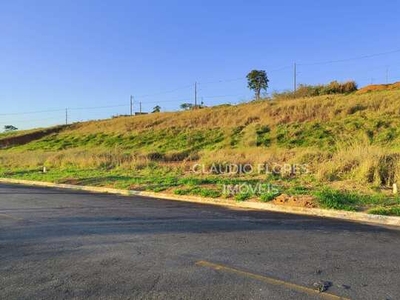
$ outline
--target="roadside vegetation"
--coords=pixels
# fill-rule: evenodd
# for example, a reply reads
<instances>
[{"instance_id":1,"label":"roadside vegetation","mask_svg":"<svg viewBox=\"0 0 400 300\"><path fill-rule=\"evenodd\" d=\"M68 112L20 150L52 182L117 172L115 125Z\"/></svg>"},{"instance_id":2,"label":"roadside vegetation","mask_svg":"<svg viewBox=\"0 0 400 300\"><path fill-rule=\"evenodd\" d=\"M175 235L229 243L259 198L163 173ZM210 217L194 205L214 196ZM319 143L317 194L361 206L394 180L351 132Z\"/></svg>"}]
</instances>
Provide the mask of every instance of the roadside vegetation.
<instances>
[{"instance_id":1,"label":"roadside vegetation","mask_svg":"<svg viewBox=\"0 0 400 300\"><path fill-rule=\"evenodd\" d=\"M355 90L357 85L350 83L339 84L340 93L326 91L337 85L332 83L326 86L301 86L295 98L291 95L277 97L272 100L261 100L235 106L228 105L177 112L158 112L154 114L78 123L49 131L14 132L0 135L0 176L5 177L155 191L162 191L182 195L231 198L236 201L274 201L278 198L292 197L299 202L303 199L312 199L313 205L323 208L362 211L385 215L399 215L400 199L392 193L392 186L400 181L400 90L391 87ZM273 165L306 165L308 172L275 174L254 172L246 174L232 172L193 172L193 165L200 165L207 171L215 165L229 167L230 164ZM275 185L279 192L268 191L258 192L243 190L234 195L224 195L223 188L227 185L255 184L259 183ZM18 137L19 143L1 143L14 136ZM45 165L47 173L41 172Z\"/></svg>"},{"instance_id":2,"label":"roadside vegetation","mask_svg":"<svg viewBox=\"0 0 400 300\"><path fill-rule=\"evenodd\" d=\"M315 85L310 85L302 84L294 91L288 91L280 93L276 93L276 92L272 94L273 99L293 99L309 97L314 97L323 95L344 94L349 94L357 91L358 89L357 85L355 81L349 81L342 83L337 81L333 81L328 84L324 85L323 84Z\"/></svg>"}]
</instances>

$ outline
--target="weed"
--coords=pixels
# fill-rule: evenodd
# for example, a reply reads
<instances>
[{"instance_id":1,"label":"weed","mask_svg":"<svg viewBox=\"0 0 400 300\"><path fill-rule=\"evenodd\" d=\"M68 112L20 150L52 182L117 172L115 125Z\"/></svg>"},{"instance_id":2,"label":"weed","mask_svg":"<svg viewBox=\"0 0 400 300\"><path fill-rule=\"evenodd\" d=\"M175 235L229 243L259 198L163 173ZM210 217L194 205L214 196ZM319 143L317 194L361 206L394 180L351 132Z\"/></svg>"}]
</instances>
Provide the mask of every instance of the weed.
<instances>
[{"instance_id":1,"label":"weed","mask_svg":"<svg viewBox=\"0 0 400 300\"><path fill-rule=\"evenodd\" d=\"M321 207L331 209L335 209L351 211L357 211L356 206L362 202L360 198L361 196L357 194L353 193L345 192L329 189L325 189L315 193L315 197L316 196Z\"/></svg>"},{"instance_id":2,"label":"weed","mask_svg":"<svg viewBox=\"0 0 400 300\"><path fill-rule=\"evenodd\" d=\"M253 196L251 193L247 192L248 193L239 193L234 196L234 199L239 202L248 200L249 199Z\"/></svg>"},{"instance_id":3,"label":"weed","mask_svg":"<svg viewBox=\"0 0 400 300\"><path fill-rule=\"evenodd\" d=\"M400 216L400 206L395 206L391 207L380 207L374 208L369 210L368 213L373 214L379 215L394 216Z\"/></svg>"},{"instance_id":4,"label":"weed","mask_svg":"<svg viewBox=\"0 0 400 300\"><path fill-rule=\"evenodd\" d=\"M260 200L263 202L268 202L274 200L276 197L280 195L280 193L278 192L274 192L271 191L264 193L260 196Z\"/></svg>"}]
</instances>

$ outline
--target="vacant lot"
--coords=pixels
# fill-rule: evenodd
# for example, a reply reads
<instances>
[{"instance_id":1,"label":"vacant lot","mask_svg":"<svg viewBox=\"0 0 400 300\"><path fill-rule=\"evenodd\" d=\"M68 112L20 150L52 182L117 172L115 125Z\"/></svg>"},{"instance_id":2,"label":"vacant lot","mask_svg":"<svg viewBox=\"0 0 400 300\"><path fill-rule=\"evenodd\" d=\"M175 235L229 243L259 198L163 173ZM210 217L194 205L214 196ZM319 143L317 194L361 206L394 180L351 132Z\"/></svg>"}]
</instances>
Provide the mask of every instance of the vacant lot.
<instances>
[{"instance_id":1,"label":"vacant lot","mask_svg":"<svg viewBox=\"0 0 400 300\"><path fill-rule=\"evenodd\" d=\"M374 86L346 95L333 95L287 100L266 100L234 106L225 105L197 110L171 113L157 113L143 116L125 117L74 124L44 136L28 133L29 138L23 143L12 144L9 136L2 139L8 141L8 147L0 151L0 176L9 177L96 185L218 197L230 197L238 201L253 199L259 201L274 201L280 194L285 199L296 196L301 203L305 197L315 206L337 209L360 210L389 215L400 215L400 198L392 193L392 185L399 182L400 172L400 100L400 91L393 86L379 87ZM275 166L305 166L306 172L292 172L262 173L254 171L249 173L233 172L208 172L214 165L226 169L232 164L257 166L261 164L269 168ZM246 190L234 195L223 195L224 185L257 184L276 187L277 191L257 193ZM194 165L200 165L205 172L193 172ZM48 173L43 174L39 171L47 166ZM19 142L25 139L19 135Z\"/></svg>"}]
</instances>

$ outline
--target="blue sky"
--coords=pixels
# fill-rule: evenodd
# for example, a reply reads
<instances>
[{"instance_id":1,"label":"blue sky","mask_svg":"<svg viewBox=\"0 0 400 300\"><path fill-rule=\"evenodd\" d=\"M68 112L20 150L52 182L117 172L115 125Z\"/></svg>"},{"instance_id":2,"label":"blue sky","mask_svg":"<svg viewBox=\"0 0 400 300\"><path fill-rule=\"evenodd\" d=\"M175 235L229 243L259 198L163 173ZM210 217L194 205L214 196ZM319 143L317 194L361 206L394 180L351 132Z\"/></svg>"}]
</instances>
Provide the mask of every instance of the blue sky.
<instances>
[{"instance_id":1,"label":"blue sky","mask_svg":"<svg viewBox=\"0 0 400 300\"><path fill-rule=\"evenodd\" d=\"M387 67L390 81L400 81L400 52L386 53L400 49L400 20L398 16L400 5L396 0L376 1L261 1L208 1L149 0L145 1L44 0L2 0L0 4L0 127L10 123L22 129L55 124L64 122L64 108L69 108L70 121L104 118L129 112L129 98L132 93L136 103L141 101L145 112L158 104L165 110L178 109L180 103L193 101L193 86L195 81L199 82L199 97L207 105L242 102L251 99L252 94L246 87L245 75L252 69L266 69L270 78L270 91L292 89L293 63L298 62L298 83L324 83L333 80L355 79L360 85L385 82ZM387 54L335 63L312 64L379 53ZM38 112L33 114L21 114L26 112Z\"/></svg>"}]
</instances>

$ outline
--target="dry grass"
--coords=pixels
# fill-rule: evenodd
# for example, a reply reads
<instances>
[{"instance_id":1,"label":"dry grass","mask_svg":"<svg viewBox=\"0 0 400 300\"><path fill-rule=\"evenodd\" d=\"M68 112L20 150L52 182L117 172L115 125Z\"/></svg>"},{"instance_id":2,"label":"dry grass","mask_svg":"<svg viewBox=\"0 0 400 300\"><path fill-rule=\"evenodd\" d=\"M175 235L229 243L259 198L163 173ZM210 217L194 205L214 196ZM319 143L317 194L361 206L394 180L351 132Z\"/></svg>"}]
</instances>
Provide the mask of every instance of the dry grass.
<instances>
[{"instance_id":1,"label":"dry grass","mask_svg":"<svg viewBox=\"0 0 400 300\"><path fill-rule=\"evenodd\" d=\"M317 179L323 181L348 180L352 180L360 183L371 184L375 186L386 186L390 187L393 183L399 182L400 178L400 152L389 150L374 145L358 143L354 143L340 149L336 152L332 153L331 157L318 164L313 164L314 169Z\"/></svg>"},{"instance_id":2,"label":"dry grass","mask_svg":"<svg viewBox=\"0 0 400 300\"><path fill-rule=\"evenodd\" d=\"M29 169L40 168L44 166L51 168L59 168L63 169L68 168L91 169L102 168L118 168L133 169L148 164L151 160L146 156L127 153L122 152L119 148L106 150L99 150L95 149L91 151L87 151L72 149L54 152L48 152L40 151L16 153L3 153L0 158L2 168L7 169L24 168Z\"/></svg>"},{"instance_id":3,"label":"dry grass","mask_svg":"<svg viewBox=\"0 0 400 300\"><path fill-rule=\"evenodd\" d=\"M343 148L333 153L329 153L316 149L282 149L276 148L260 150L256 148L242 149L232 149L209 151L204 151L199 153L200 160L196 162L204 164L207 168L214 164L224 165L229 163L245 165L250 164L256 168L260 164L271 166L275 164L281 165L286 164L306 164L312 175L320 182L351 181L374 186L390 186L394 183L400 181L400 153L380 148L376 146L361 144L354 144ZM109 169L140 170L153 163L162 166L170 166L174 168L188 171L195 162L191 160L180 159L156 158L146 155L125 152L120 149L83 151L76 149L71 149L55 152L47 152L39 151L24 153L1 153L0 158L1 165L4 170L23 169L33 169L45 166L49 168L66 169Z\"/></svg>"},{"instance_id":4,"label":"dry grass","mask_svg":"<svg viewBox=\"0 0 400 300\"><path fill-rule=\"evenodd\" d=\"M400 89L400 82L397 82L392 84L388 84L370 85L365 87L357 91L357 94L361 94L379 91L396 90Z\"/></svg>"},{"instance_id":5,"label":"dry grass","mask_svg":"<svg viewBox=\"0 0 400 300\"><path fill-rule=\"evenodd\" d=\"M245 126L251 123L259 123L274 126L278 124L299 122L316 121L322 122L334 119L341 119L358 111L363 110L368 112L369 116L388 114L389 115L397 115L400 111L400 91L387 91L380 93L370 93L357 95L353 94L347 95L333 95L293 100L267 101L262 101L232 106L226 106L190 111L163 113L129 117L123 117L112 119L79 123L72 126L62 133L66 135L72 132L84 135L85 134L103 133L107 134L112 133L128 134L150 130L181 128L193 129L198 128L206 129L221 128L233 128L239 126Z\"/></svg>"},{"instance_id":6,"label":"dry grass","mask_svg":"<svg viewBox=\"0 0 400 300\"><path fill-rule=\"evenodd\" d=\"M333 95L293 100L262 101L234 106L223 106L198 110L172 113L164 113L87 122L75 124L54 135L59 139L100 134L124 136L142 136L160 132L164 130L172 132L171 136L175 136L181 132L189 133L201 130L208 132L219 130L224 134L221 142L215 147L204 146L194 149L190 148L192 143L187 141L181 147L170 145L162 150L153 148L152 141L144 140L142 146L132 149L124 148L124 138L114 146L84 146L68 148L57 151L51 150L41 150L40 146L46 146L46 141L32 151L26 151L25 147L0 151L1 169L36 168L44 165L59 168L108 168L139 169L151 163L175 165L176 169L191 164L194 159L206 164L231 162L236 164L293 163L308 164L317 181L350 181L372 185L389 185L400 180L400 153L398 149L399 135L394 131L389 142L371 142L371 138L381 135L383 129L396 129L400 113L400 90L386 90L381 92L344 95ZM310 135L318 131L312 127L308 128L308 124L333 126L339 124L334 134L329 131L324 135L318 136L304 144L298 144L278 142L278 130L283 126L298 126L297 131L293 130L283 134L283 139L290 136L295 142L306 128ZM269 127L271 144L259 146L256 133L260 126ZM333 142L329 149L318 148L317 141L332 138ZM234 134L237 141L232 142ZM163 139L161 134L157 139Z\"/></svg>"}]
</instances>

